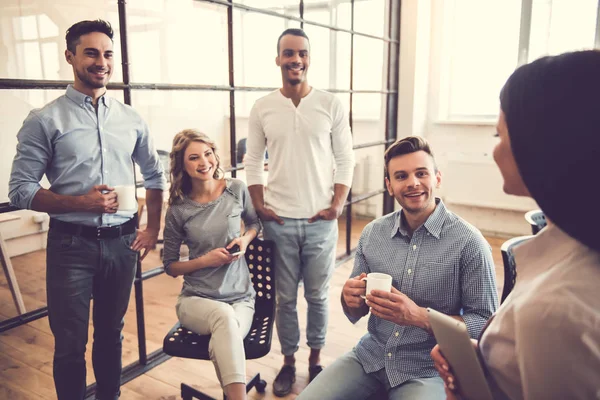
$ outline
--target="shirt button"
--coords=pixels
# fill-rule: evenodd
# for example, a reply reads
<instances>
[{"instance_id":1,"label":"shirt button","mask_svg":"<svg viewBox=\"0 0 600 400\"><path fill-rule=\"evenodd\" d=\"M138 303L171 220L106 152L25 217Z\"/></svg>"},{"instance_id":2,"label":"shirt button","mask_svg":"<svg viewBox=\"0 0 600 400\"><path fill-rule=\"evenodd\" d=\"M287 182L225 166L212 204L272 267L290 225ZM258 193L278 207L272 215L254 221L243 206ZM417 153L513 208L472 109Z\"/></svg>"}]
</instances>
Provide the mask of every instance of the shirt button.
<instances>
[{"instance_id":1,"label":"shirt button","mask_svg":"<svg viewBox=\"0 0 600 400\"><path fill-rule=\"evenodd\" d=\"M107 174L110 172L107 170L104 171L106 175Z\"/></svg>"},{"instance_id":2,"label":"shirt button","mask_svg":"<svg viewBox=\"0 0 600 400\"><path fill-rule=\"evenodd\" d=\"M413 245L413 250L416 250L417 246L415 245Z\"/></svg>"},{"instance_id":3,"label":"shirt button","mask_svg":"<svg viewBox=\"0 0 600 400\"><path fill-rule=\"evenodd\" d=\"M106 148L103 148L103 151L106 152L107 151Z\"/></svg>"},{"instance_id":4,"label":"shirt button","mask_svg":"<svg viewBox=\"0 0 600 400\"><path fill-rule=\"evenodd\" d=\"M399 332L395 332L395 336L398 337L399 336Z\"/></svg>"},{"instance_id":5,"label":"shirt button","mask_svg":"<svg viewBox=\"0 0 600 400\"><path fill-rule=\"evenodd\" d=\"M410 275L412 273L412 269L408 269L407 273Z\"/></svg>"},{"instance_id":6,"label":"shirt button","mask_svg":"<svg viewBox=\"0 0 600 400\"><path fill-rule=\"evenodd\" d=\"M390 357L392 357L392 353L388 353L388 357L392 358Z\"/></svg>"}]
</instances>

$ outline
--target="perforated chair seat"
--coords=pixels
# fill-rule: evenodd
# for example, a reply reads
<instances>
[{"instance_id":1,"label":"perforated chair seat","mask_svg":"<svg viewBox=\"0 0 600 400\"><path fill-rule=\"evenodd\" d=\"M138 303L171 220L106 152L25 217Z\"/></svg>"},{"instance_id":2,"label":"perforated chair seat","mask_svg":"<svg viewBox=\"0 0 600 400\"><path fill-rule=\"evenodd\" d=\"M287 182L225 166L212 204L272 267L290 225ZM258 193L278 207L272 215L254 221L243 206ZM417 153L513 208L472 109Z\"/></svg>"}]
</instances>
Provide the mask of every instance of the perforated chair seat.
<instances>
[{"instance_id":1,"label":"perforated chair seat","mask_svg":"<svg viewBox=\"0 0 600 400\"><path fill-rule=\"evenodd\" d=\"M275 289L273 255L274 247L273 242L259 239L254 239L246 250L245 256L254 288L256 292L255 311L251 328L244 340L244 346L246 359L256 359L264 356L270 352L274 322L275 304ZM199 335L183 327L178 321L163 340L163 351L167 354L177 357L207 360L210 359L208 348L211 335ZM209 399L211 398L182 383L182 398L187 399L194 397L201 399ZM265 391L266 383L258 373L247 385L247 391L254 387L261 393Z\"/></svg>"}]
</instances>

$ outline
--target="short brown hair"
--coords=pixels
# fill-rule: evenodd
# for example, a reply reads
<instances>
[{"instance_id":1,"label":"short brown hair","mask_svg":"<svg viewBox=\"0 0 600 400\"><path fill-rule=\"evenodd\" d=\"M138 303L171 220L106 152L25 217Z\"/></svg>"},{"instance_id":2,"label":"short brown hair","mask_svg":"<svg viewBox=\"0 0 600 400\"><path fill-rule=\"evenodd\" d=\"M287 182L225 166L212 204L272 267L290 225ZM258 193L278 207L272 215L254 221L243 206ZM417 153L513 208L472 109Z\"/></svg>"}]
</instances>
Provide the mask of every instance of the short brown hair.
<instances>
[{"instance_id":1,"label":"short brown hair","mask_svg":"<svg viewBox=\"0 0 600 400\"><path fill-rule=\"evenodd\" d=\"M419 136L409 136L395 142L384 152L385 167L385 177L389 179L388 167L390 160L398 156L423 151L427 153L432 159L434 165L434 169L437 174L438 170L434 155L430 148L429 143L423 138Z\"/></svg>"}]
</instances>

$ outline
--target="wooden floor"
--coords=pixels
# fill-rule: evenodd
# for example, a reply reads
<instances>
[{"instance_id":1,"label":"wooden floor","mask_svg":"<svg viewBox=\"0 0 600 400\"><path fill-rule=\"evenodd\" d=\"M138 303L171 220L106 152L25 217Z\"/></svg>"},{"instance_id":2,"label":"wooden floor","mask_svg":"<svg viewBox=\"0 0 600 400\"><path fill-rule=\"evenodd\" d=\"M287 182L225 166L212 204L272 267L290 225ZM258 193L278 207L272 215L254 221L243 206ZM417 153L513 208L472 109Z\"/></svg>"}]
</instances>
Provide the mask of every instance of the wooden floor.
<instances>
[{"instance_id":1,"label":"wooden floor","mask_svg":"<svg viewBox=\"0 0 600 400\"><path fill-rule=\"evenodd\" d=\"M52 368L53 341L47 318L43 318L0 334L0 400L28 400L55 399ZM185 382L218 399L221 392L211 362L172 358L123 386L121 398L125 400L180 399L180 382ZM164 274L144 281L144 302L148 353L161 348L163 337L176 321L174 305L181 286L181 278L172 278ZM351 348L366 331L366 318L353 325L343 315L339 301L342 286L352 270L352 259L337 268L333 276L330 293L331 302L327 344L322 353L322 363L326 366ZM12 258L13 264L28 312L45 305L45 251L40 251ZM268 383L266 394L259 394L254 390L249 393L249 399L278 399L273 395L271 386L282 360L276 333L270 354L258 360L248 361L247 372L249 377L259 372ZM123 366L138 360L137 335L134 300L132 295L124 329ZM300 349L297 354L297 379L292 392L286 399L293 399L308 383L308 349L303 331ZM0 276L0 321L16 316L16 311L4 276ZM502 262L499 248L504 239L488 238L493 250L500 292L503 279ZM143 269L148 270L160 265L158 251L154 251L143 261ZM91 357L92 330L90 328L87 358L88 384L94 381ZM366 221L358 221L353 224L352 239L354 246ZM298 306L301 327L306 325L306 302L300 299ZM341 223L338 254L343 253L345 248L345 229Z\"/></svg>"}]
</instances>

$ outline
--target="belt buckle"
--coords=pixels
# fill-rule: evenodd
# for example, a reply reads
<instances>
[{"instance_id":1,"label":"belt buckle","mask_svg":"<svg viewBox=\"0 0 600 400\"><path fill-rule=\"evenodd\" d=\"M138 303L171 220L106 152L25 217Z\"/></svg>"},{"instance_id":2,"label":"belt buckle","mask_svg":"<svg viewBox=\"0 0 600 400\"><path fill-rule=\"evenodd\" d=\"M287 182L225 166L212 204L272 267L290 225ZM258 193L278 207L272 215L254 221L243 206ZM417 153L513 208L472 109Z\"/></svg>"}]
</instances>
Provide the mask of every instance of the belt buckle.
<instances>
[{"instance_id":1,"label":"belt buckle","mask_svg":"<svg viewBox=\"0 0 600 400\"><path fill-rule=\"evenodd\" d=\"M102 239L102 229L101 227L97 227L96 230L97 234L96 236L98 240L101 239Z\"/></svg>"}]
</instances>

